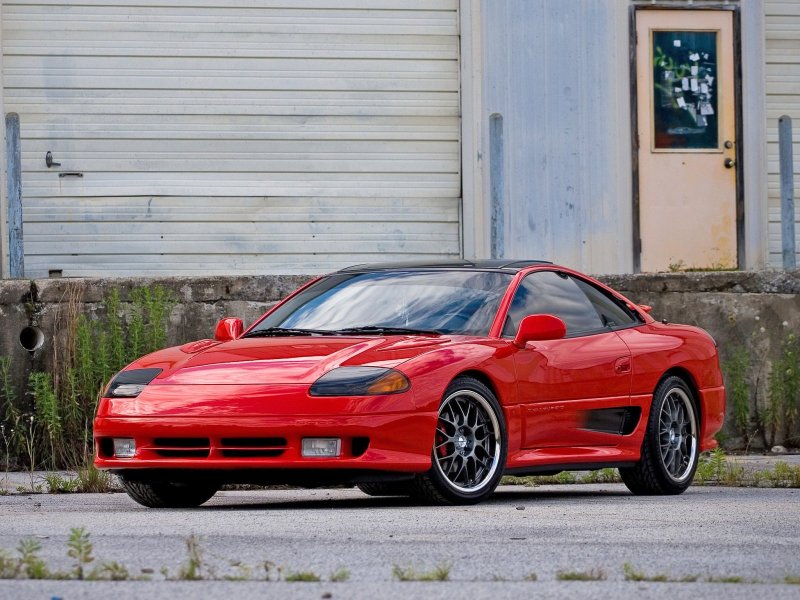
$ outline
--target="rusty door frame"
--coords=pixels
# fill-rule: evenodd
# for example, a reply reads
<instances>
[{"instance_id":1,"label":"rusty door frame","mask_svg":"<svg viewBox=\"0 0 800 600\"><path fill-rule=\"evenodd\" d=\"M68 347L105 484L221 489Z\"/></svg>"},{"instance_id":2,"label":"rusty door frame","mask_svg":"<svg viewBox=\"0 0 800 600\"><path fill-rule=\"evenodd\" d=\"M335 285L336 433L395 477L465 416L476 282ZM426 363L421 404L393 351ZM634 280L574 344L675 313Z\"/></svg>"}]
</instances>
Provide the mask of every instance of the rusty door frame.
<instances>
[{"instance_id":1,"label":"rusty door frame","mask_svg":"<svg viewBox=\"0 0 800 600\"><path fill-rule=\"evenodd\" d=\"M735 150L736 170L736 188L735 195L737 262L737 269L741 270L745 264L745 219L743 189L744 191L742 95L741 15L740 6L727 4L689 5L674 5L652 4L642 5L632 4L629 9L629 30L630 50L629 54L630 88L632 190L633 272L637 273L641 272L640 202L639 167L639 139L637 73L637 49L638 43L636 25L636 14L642 10L689 11L726 11L732 13L734 72L734 113L736 144Z\"/></svg>"}]
</instances>

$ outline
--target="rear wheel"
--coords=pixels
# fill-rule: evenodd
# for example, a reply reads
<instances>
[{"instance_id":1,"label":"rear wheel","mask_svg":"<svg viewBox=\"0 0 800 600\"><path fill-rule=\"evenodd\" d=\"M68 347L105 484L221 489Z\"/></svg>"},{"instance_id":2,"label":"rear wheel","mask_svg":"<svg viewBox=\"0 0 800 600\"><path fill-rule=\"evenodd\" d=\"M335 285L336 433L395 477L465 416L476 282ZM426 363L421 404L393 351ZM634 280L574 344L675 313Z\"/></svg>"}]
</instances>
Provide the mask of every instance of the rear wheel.
<instances>
[{"instance_id":1,"label":"rear wheel","mask_svg":"<svg viewBox=\"0 0 800 600\"><path fill-rule=\"evenodd\" d=\"M669 495L679 494L686 490L692 482L698 463L698 418L694 395L683 379L676 376L670 376L662 381L655 391L639 462L633 467L619 469L623 481L633 494L650 495Z\"/></svg>"},{"instance_id":2,"label":"rear wheel","mask_svg":"<svg viewBox=\"0 0 800 600\"><path fill-rule=\"evenodd\" d=\"M122 477L122 484L128 495L135 501L144 506L152 508L184 508L197 507L209 500L219 489L218 484L206 483L183 483L157 482L129 479Z\"/></svg>"},{"instance_id":3,"label":"rear wheel","mask_svg":"<svg viewBox=\"0 0 800 600\"><path fill-rule=\"evenodd\" d=\"M419 498L438 504L472 504L487 498L495 489L501 479L506 457L506 430L500 406L493 392L481 382L469 377L459 377L448 386L439 409L432 456L432 466L429 471L416 477L412 487L412 493Z\"/></svg>"}]
</instances>

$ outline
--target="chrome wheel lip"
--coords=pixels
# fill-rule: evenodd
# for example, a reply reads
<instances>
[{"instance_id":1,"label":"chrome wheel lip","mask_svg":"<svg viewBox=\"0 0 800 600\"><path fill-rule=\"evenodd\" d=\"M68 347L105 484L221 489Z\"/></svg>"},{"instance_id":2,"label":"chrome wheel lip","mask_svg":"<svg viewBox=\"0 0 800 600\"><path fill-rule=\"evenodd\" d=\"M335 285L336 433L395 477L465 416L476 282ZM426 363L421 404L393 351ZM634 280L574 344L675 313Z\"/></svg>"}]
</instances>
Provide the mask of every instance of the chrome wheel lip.
<instances>
[{"instance_id":1,"label":"chrome wheel lip","mask_svg":"<svg viewBox=\"0 0 800 600\"><path fill-rule=\"evenodd\" d=\"M667 477L675 483L684 483L692 474L697 457L698 447L697 440L698 434L695 413L692 402L688 394L681 387L675 387L668 390L661 405L659 420L658 439L661 464Z\"/></svg>"},{"instance_id":2,"label":"chrome wheel lip","mask_svg":"<svg viewBox=\"0 0 800 600\"><path fill-rule=\"evenodd\" d=\"M448 457L440 457L437 453L437 443L434 444L433 459L434 467L450 488L464 494L474 494L483 490L491 483L500 466L502 443L500 423L493 407L486 398L479 393L471 390L458 390L445 398L440 407L437 417L437 437L439 433L439 424L442 419L443 412L447 411L450 405L459 399L467 398L485 412L492 430L490 434L494 441L489 443L491 449L491 463L477 484L467 486L458 484L450 477L443 466ZM464 433L457 432L453 437L464 438ZM474 440L468 440L468 444L474 444ZM456 475L460 474L460 470Z\"/></svg>"}]
</instances>

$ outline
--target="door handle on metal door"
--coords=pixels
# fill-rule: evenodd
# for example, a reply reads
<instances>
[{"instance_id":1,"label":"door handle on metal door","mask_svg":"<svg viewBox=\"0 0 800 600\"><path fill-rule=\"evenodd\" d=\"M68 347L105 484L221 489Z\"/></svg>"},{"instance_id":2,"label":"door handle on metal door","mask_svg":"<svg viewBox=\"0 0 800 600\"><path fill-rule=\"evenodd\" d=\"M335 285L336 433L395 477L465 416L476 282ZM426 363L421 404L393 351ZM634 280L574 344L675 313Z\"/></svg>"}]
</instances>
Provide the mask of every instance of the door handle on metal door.
<instances>
[{"instance_id":1,"label":"door handle on metal door","mask_svg":"<svg viewBox=\"0 0 800 600\"><path fill-rule=\"evenodd\" d=\"M729 169L733 168L736 164L736 160L729 158L724 159L724 164L725 168Z\"/></svg>"},{"instance_id":2,"label":"door handle on metal door","mask_svg":"<svg viewBox=\"0 0 800 600\"><path fill-rule=\"evenodd\" d=\"M621 357L616 360L614 364L614 369L616 373L621 374L629 373L631 370L631 361L630 357Z\"/></svg>"}]
</instances>

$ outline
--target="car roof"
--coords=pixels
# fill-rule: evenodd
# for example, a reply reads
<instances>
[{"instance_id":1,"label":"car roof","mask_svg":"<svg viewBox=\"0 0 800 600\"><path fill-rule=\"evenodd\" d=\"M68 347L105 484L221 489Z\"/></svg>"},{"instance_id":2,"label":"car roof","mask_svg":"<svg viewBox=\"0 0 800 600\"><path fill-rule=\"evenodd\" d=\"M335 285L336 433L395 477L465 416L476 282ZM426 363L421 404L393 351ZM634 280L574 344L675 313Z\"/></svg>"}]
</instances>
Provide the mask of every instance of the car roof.
<instances>
[{"instance_id":1,"label":"car roof","mask_svg":"<svg viewBox=\"0 0 800 600\"><path fill-rule=\"evenodd\" d=\"M541 260L489 259L470 260L456 260L434 261L419 261L358 264L338 271L342 273L356 272L360 273L365 272L403 270L415 269L426 270L449 270L468 269L491 270L510 272L517 272L523 269L539 265L552 265L552 262Z\"/></svg>"}]
</instances>

